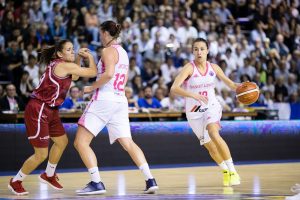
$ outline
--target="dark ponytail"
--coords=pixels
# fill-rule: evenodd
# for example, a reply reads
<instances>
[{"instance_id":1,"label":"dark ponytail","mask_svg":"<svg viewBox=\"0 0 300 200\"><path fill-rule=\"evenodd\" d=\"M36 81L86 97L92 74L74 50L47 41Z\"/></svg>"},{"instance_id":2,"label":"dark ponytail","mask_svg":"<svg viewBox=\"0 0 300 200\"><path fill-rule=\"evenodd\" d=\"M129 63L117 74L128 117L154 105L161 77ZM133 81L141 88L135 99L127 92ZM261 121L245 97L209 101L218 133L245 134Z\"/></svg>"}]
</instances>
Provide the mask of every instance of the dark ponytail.
<instances>
[{"instance_id":1,"label":"dark ponytail","mask_svg":"<svg viewBox=\"0 0 300 200\"><path fill-rule=\"evenodd\" d=\"M121 25L114 22L115 21L108 20L110 21L106 21L101 24L100 27L102 31L106 31L109 32L110 35L114 38L118 38L122 28L121 29Z\"/></svg>"},{"instance_id":2,"label":"dark ponytail","mask_svg":"<svg viewBox=\"0 0 300 200\"><path fill-rule=\"evenodd\" d=\"M61 40L57 42L56 43L54 46L50 46L45 48L41 50L41 54L39 63L42 65L47 65L53 60L58 58L57 53L58 51L62 52L63 49L65 44L68 42L71 42L68 40Z\"/></svg>"}]
</instances>

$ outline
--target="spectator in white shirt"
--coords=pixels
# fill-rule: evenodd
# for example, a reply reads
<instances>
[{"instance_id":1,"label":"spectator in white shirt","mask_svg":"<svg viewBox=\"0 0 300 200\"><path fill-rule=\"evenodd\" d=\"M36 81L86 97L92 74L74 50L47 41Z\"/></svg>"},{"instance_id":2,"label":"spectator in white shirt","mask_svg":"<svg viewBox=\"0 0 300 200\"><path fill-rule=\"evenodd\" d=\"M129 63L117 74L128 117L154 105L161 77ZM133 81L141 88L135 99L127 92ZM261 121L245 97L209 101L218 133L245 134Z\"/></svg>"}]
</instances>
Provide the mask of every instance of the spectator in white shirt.
<instances>
[{"instance_id":1,"label":"spectator in white shirt","mask_svg":"<svg viewBox=\"0 0 300 200\"><path fill-rule=\"evenodd\" d=\"M236 58L233 54L231 48L227 48L224 56L224 53L221 57L222 60L226 60L225 61L227 64L228 68L230 72L234 70L237 70L237 63Z\"/></svg>"},{"instance_id":2,"label":"spectator in white shirt","mask_svg":"<svg viewBox=\"0 0 300 200\"><path fill-rule=\"evenodd\" d=\"M173 111L177 111L178 112L183 111L184 107L184 99L181 97L176 96L175 94L171 92L168 97L163 98L160 102L162 106L163 110Z\"/></svg>"},{"instance_id":3,"label":"spectator in white shirt","mask_svg":"<svg viewBox=\"0 0 300 200\"><path fill-rule=\"evenodd\" d=\"M163 19L159 18L156 21L156 26L152 27L151 30L151 38L154 39L156 38L155 34L159 33L159 42L166 43L169 37L169 30L163 25L164 23Z\"/></svg>"},{"instance_id":4,"label":"spectator in white shirt","mask_svg":"<svg viewBox=\"0 0 300 200\"><path fill-rule=\"evenodd\" d=\"M162 76L164 79L166 85L168 85L173 79L177 72L177 71L173 63L173 59L170 57L168 57L166 61L167 62L161 65L161 70Z\"/></svg>"},{"instance_id":5,"label":"spectator in white shirt","mask_svg":"<svg viewBox=\"0 0 300 200\"><path fill-rule=\"evenodd\" d=\"M27 64L24 68L24 71L27 71L29 74L29 79L32 80L32 84L33 88L36 88L38 86L39 82L39 68L37 64L36 65L37 61L37 60L35 56L31 55L29 55L28 60L28 66Z\"/></svg>"}]
</instances>

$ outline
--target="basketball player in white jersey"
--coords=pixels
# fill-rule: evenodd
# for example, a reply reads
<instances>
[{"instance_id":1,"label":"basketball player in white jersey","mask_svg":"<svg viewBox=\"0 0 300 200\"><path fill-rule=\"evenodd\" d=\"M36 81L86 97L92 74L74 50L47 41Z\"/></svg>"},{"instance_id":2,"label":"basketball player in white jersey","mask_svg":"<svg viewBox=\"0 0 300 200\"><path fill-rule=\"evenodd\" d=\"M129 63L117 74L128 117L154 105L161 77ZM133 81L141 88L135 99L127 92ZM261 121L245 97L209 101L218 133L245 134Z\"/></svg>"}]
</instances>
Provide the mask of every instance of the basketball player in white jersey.
<instances>
[{"instance_id":1,"label":"basketball player in white jersey","mask_svg":"<svg viewBox=\"0 0 300 200\"><path fill-rule=\"evenodd\" d=\"M102 53L101 59L98 64L98 73L97 80L92 85L84 88L85 93L93 92L93 96L85 111L79 120L79 125L74 144L88 170L92 181L84 188L76 191L79 195L102 194L106 192L104 185L101 181L100 175L98 170L97 159L93 151L90 146L92 139L97 136L100 131L106 126L108 130L111 145L117 140L129 154L134 162L144 174L146 182L146 186L145 193L154 193L158 188L156 182L151 173L143 152L132 140L129 121L128 104L124 89L127 81L129 62L127 52L116 42L121 30L121 26L112 21L106 21L101 24L100 29L100 34L102 43L105 47Z\"/></svg>"},{"instance_id":2,"label":"basketball player in white jersey","mask_svg":"<svg viewBox=\"0 0 300 200\"><path fill-rule=\"evenodd\" d=\"M200 141L200 144L205 146L213 160L220 166L223 171L223 186L240 185L240 178L235 169L228 146L219 133L220 125L220 121L222 113L222 109L220 104L216 98L215 91L215 80L217 76L220 79L235 92L235 90L239 84L232 81L227 77L226 77L221 68L217 65L207 61L207 57L209 50L207 41L201 38L197 38L193 43L193 52L195 60L186 64L180 73L176 78L171 88L171 92L185 97L186 101L185 109L188 122L194 132Z\"/></svg>"}]
</instances>

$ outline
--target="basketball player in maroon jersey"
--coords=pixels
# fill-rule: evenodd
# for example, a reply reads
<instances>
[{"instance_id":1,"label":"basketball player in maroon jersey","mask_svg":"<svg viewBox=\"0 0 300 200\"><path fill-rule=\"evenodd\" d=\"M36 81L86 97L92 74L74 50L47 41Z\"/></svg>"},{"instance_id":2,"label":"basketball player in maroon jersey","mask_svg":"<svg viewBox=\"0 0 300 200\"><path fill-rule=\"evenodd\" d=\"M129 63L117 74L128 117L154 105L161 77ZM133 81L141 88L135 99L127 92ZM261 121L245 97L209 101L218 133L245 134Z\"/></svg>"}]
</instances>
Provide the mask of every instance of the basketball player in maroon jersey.
<instances>
[{"instance_id":1,"label":"basketball player in maroon jersey","mask_svg":"<svg viewBox=\"0 0 300 200\"><path fill-rule=\"evenodd\" d=\"M219 66L207 61L207 57L209 50L207 40L198 37L193 43L193 52L195 59L191 62L186 64L176 78L172 86L171 91L177 94L185 97L186 101L185 109L188 122L194 132L200 141L200 144L205 146L213 160L218 164L223 171L223 186L240 185L240 178L234 166L229 148L219 133L220 125L220 121L222 113L222 108L215 95L215 81L217 77L223 81L228 87L235 91L239 84L234 82L227 77Z\"/></svg>"},{"instance_id":2,"label":"basketball player in maroon jersey","mask_svg":"<svg viewBox=\"0 0 300 200\"><path fill-rule=\"evenodd\" d=\"M25 177L38 167L48 156L48 147L50 138L54 143L50 150L46 171L39 176L40 181L48 184L55 189L60 190L63 188L59 183L55 170L57 165L68 142L68 139L60 119L58 108L63 102L69 89L72 79L80 76L85 77L95 77L97 73L97 69L93 57L86 48L80 49L78 56L75 61L75 55L72 42L65 40L61 40L55 45L42 50L40 60L40 64L47 66L46 70L40 79L40 82L36 89L32 92L30 100L26 107L24 115L25 123L27 131L27 136L34 149L34 154L29 157L24 163L22 167L15 177L11 178L8 187L15 195L24 195L29 193L23 188L22 183ZM81 68L80 65L81 58L89 59L89 68Z\"/></svg>"}]
</instances>

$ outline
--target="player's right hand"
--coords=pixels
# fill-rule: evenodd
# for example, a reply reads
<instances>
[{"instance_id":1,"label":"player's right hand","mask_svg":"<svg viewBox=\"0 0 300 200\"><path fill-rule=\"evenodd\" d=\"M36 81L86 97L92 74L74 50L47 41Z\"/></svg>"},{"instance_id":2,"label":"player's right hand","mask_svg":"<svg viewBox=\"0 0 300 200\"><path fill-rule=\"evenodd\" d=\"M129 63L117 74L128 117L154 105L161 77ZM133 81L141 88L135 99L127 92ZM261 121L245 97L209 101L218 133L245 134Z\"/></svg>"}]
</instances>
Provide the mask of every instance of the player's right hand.
<instances>
[{"instance_id":1,"label":"player's right hand","mask_svg":"<svg viewBox=\"0 0 300 200\"><path fill-rule=\"evenodd\" d=\"M201 95L196 93L194 93L193 96L194 99L200 102L203 102L204 104L208 104L208 97L206 96Z\"/></svg>"},{"instance_id":2,"label":"player's right hand","mask_svg":"<svg viewBox=\"0 0 300 200\"><path fill-rule=\"evenodd\" d=\"M82 57L83 58L87 58L91 55L89 49L87 48L82 48L80 49L79 50L78 55Z\"/></svg>"}]
</instances>

